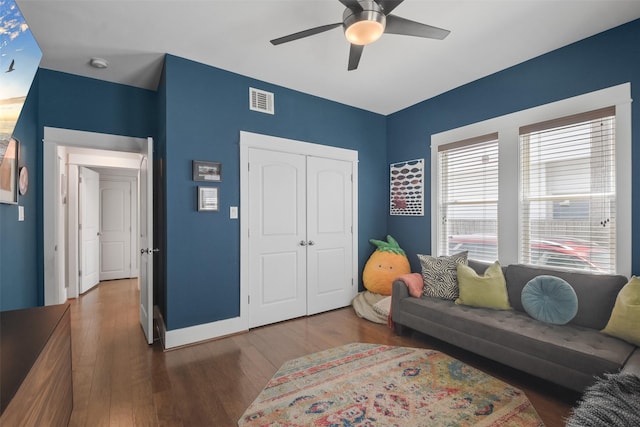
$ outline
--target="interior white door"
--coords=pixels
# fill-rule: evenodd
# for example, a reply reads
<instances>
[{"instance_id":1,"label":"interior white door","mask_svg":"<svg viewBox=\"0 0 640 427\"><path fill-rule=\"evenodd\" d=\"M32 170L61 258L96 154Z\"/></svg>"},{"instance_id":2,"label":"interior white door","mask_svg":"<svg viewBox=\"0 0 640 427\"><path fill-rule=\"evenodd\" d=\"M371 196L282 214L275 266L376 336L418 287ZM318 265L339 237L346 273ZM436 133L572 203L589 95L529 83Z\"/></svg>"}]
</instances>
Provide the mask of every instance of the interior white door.
<instances>
[{"instance_id":1,"label":"interior white door","mask_svg":"<svg viewBox=\"0 0 640 427\"><path fill-rule=\"evenodd\" d=\"M249 149L249 284L249 317L250 328L306 315L307 310L306 303L306 194L305 156L257 149Z\"/></svg>"},{"instance_id":2,"label":"interior white door","mask_svg":"<svg viewBox=\"0 0 640 427\"><path fill-rule=\"evenodd\" d=\"M131 193L132 181L123 181L100 180L100 280L111 280L131 277Z\"/></svg>"},{"instance_id":3,"label":"interior white door","mask_svg":"<svg viewBox=\"0 0 640 427\"><path fill-rule=\"evenodd\" d=\"M99 283L99 174L91 169L80 167L79 196L80 224L79 237L80 293L85 293Z\"/></svg>"},{"instance_id":4,"label":"interior white door","mask_svg":"<svg viewBox=\"0 0 640 427\"><path fill-rule=\"evenodd\" d=\"M307 157L307 299L308 315L350 305L355 293L355 286L352 271L353 266L352 231L353 220L352 209L352 162L323 158Z\"/></svg>"},{"instance_id":5,"label":"interior white door","mask_svg":"<svg viewBox=\"0 0 640 427\"><path fill-rule=\"evenodd\" d=\"M148 344L153 344L153 255L155 251L153 248L153 167L152 163L153 155L153 142L152 138L147 138L147 149L141 160L138 183L139 183L139 197L140 205L138 210L139 216L139 224L140 236L139 245L141 257L140 260L139 285L140 293L140 322Z\"/></svg>"}]
</instances>

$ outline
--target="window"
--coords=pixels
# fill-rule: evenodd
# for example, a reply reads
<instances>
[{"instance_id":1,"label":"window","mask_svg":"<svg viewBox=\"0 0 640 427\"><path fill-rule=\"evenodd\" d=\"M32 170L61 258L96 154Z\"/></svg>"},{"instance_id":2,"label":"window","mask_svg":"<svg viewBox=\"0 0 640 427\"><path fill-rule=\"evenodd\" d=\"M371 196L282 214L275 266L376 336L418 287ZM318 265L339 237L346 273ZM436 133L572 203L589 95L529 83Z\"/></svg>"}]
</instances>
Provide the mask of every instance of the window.
<instances>
[{"instance_id":1,"label":"window","mask_svg":"<svg viewBox=\"0 0 640 427\"><path fill-rule=\"evenodd\" d=\"M616 249L615 126L615 108L607 108L590 112L527 126L520 128L520 170L521 198L520 215L521 231L520 240L521 261L528 264L560 267L593 271L615 271Z\"/></svg>"},{"instance_id":2,"label":"window","mask_svg":"<svg viewBox=\"0 0 640 427\"><path fill-rule=\"evenodd\" d=\"M491 134L443 145L438 148L440 177L439 200L440 211L439 216L442 223L439 241L441 245L439 252L447 254L469 251L469 258L488 261L497 260L498 204L498 133Z\"/></svg>"},{"instance_id":3,"label":"window","mask_svg":"<svg viewBox=\"0 0 640 427\"><path fill-rule=\"evenodd\" d=\"M468 249L470 258L492 262L498 259L502 265L522 263L574 270L631 275L632 230L631 89L629 82L616 86L546 104L431 135L431 254L444 256Z\"/></svg>"}]
</instances>

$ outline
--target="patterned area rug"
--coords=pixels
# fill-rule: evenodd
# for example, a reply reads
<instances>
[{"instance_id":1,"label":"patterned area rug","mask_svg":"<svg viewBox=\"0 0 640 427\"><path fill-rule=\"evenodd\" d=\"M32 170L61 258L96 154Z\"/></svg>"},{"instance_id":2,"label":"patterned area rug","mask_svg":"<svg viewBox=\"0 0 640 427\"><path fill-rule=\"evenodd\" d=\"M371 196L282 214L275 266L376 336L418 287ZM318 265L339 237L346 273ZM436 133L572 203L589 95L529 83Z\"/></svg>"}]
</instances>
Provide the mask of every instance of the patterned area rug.
<instances>
[{"instance_id":1,"label":"patterned area rug","mask_svg":"<svg viewBox=\"0 0 640 427\"><path fill-rule=\"evenodd\" d=\"M278 426L285 427L329 426L333 427L378 426L410 427L415 426L544 426L525 394L513 387L442 353L431 350L368 344L353 343L286 362L268 383L265 388L238 421L238 426Z\"/></svg>"}]
</instances>

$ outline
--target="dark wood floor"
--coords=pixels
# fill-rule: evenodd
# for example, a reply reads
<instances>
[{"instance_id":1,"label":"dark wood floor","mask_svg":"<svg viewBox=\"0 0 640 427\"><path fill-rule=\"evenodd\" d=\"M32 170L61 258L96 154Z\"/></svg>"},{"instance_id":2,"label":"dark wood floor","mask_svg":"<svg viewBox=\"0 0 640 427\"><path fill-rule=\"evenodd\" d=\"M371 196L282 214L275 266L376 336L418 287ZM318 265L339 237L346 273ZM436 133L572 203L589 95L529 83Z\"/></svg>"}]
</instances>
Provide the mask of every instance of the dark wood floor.
<instances>
[{"instance_id":1,"label":"dark wood floor","mask_svg":"<svg viewBox=\"0 0 640 427\"><path fill-rule=\"evenodd\" d=\"M524 390L547 426L560 426L579 396L575 393L529 376L419 334L399 337L386 327L358 318L350 307L322 314L258 328L239 335L165 352L157 340L152 346L146 345L138 319L138 294L135 280L102 282L97 288L71 302L74 403L70 426L235 426L240 416L283 362L310 353L352 342L363 342L438 349Z\"/></svg>"}]
</instances>

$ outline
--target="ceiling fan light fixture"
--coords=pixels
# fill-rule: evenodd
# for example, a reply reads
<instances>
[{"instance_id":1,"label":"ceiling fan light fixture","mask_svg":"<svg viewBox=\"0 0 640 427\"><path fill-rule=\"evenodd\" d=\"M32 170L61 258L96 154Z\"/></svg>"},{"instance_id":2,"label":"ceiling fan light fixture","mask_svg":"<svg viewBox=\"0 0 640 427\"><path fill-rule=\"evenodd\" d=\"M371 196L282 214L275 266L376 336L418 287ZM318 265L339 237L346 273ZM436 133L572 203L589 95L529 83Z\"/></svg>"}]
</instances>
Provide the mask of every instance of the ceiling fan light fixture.
<instances>
[{"instance_id":1,"label":"ceiling fan light fixture","mask_svg":"<svg viewBox=\"0 0 640 427\"><path fill-rule=\"evenodd\" d=\"M379 39L384 32L386 23L386 17L378 5L373 1L366 4L368 7L364 10L355 12L347 8L343 16L343 24L345 36L350 43L357 45L367 45Z\"/></svg>"},{"instance_id":2,"label":"ceiling fan light fixture","mask_svg":"<svg viewBox=\"0 0 640 427\"><path fill-rule=\"evenodd\" d=\"M446 37L451 31L396 16L390 13L405 0L337 0L345 7L342 17L342 22L332 23L311 28L271 40L270 41L274 46L316 35L342 26L346 38L350 43L347 70L351 71L357 69L365 46L374 42L385 33L441 40Z\"/></svg>"},{"instance_id":3,"label":"ceiling fan light fixture","mask_svg":"<svg viewBox=\"0 0 640 427\"><path fill-rule=\"evenodd\" d=\"M354 23L345 30L345 36L350 43L358 45L367 45L379 39L384 31L384 26L380 23L376 21L363 20Z\"/></svg>"}]
</instances>

